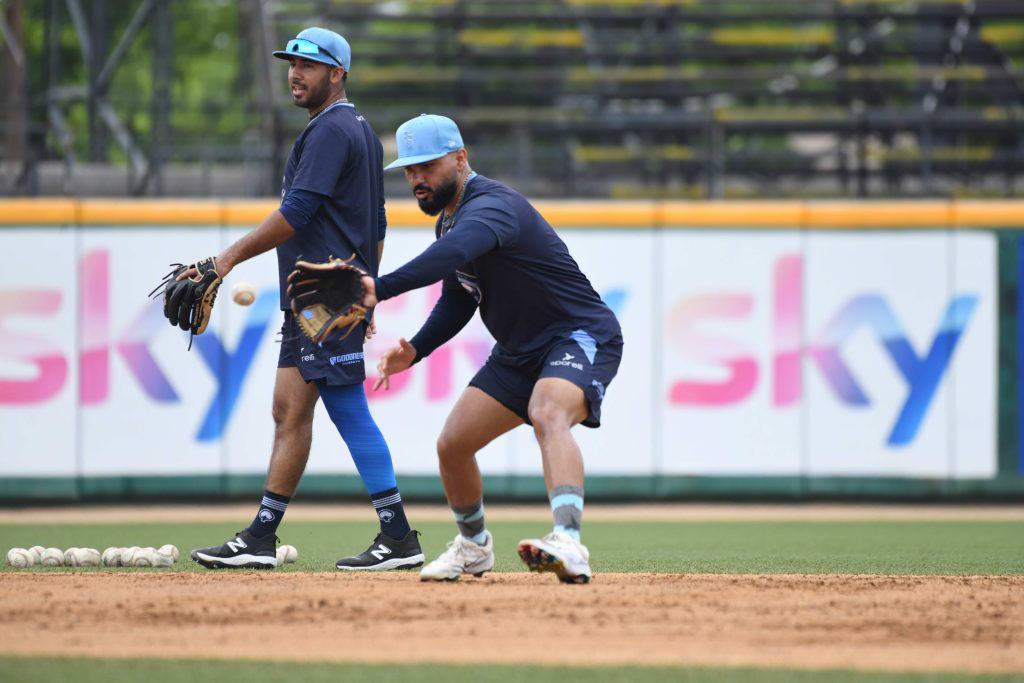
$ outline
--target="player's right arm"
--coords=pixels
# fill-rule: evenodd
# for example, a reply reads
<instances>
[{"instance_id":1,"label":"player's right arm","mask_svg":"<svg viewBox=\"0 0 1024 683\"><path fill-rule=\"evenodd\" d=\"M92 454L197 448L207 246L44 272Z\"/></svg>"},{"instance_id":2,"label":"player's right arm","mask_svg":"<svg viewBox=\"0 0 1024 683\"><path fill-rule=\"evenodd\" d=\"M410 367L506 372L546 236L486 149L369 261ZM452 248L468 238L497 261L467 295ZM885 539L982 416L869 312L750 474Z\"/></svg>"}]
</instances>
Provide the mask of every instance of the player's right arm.
<instances>
[{"instance_id":1,"label":"player's right arm","mask_svg":"<svg viewBox=\"0 0 1024 683\"><path fill-rule=\"evenodd\" d=\"M472 319L477 307L475 300L465 291L454 275L443 279L442 294L424 324L411 341L400 339L399 346L392 348L378 362L378 377L373 389L389 388L389 376L404 371L454 337Z\"/></svg>"}]
</instances>

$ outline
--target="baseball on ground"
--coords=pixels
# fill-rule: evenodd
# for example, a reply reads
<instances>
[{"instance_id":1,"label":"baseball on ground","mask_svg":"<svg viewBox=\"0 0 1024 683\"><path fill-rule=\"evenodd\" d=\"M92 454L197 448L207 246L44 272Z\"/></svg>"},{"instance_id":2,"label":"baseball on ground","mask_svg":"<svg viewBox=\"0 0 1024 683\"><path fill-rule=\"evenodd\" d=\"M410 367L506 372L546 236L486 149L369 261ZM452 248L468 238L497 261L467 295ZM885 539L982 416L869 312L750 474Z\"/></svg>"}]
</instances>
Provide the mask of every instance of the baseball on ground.
<instances>
[{"instance_id":1,"label":"baseball on ground","mask_svg":"<svg viewBox=\"0 0 1024 683\"><path fill-rule=\"evenodd\" d=\"M85 567L100 566L101 554L97 549L91 548L77 548L73 556L75 562L74 566Z\"/></svg>"},{"instance_id":2,"label":"baseball on ground","mask_svg":"<svg viewBox=\"0 0 1024 683\"><path fill-rule=\"evenodd\" d=\"M63 553L63 562L64 566L77 566L77 558L76 553L80 549L76 547L72 547L67 549Z\"/></svg>"},{"instance_id":3,"label":"baseball on ground","mask_svg":"<svg viewBox=\"0 0 1024 683\"><path fill-rule=\"evenodd\" d=\"M120 566L132 566L132 554L141 549L137 546L133 546L131 547L121 548L120 561Z\"/></svg>"},{"instance_id":4,"label":"baseball on ground","mask_svg":"<svg viewBox=\"0 0 1024 683\"><path fill-rule=\"evenodd\" d=\"M34 564L41 564L41 557L46 548L42 546L37 546L30 547L29 550L33 555L34 559Z\"/></svg>"},{"instance_id":5,"label":"baseball on ground","mask_svg":"<svg viewBox=\"0 0 1024 683\"><path fill-rule=\"evenodd\" d=\"M28 549L22 548L11 548L7 553L7 561L8 565L18 568L23 568L31 566L35 564L35 560L34 553Z\"/></svg>"},{"instance_id":6,"label":"baseball on ground","mask_svg":"<svg viewBox=\"0 0 1024 683\"><path fill-rule=\"evenodd\" d=\"M138 567L152 567L157 566L160 560L159 556L153 548L138 548L131 554L131 566Z\"/></svg>"},{"instance_id":7,"label":"baseball on ground","mask_svg":"<svg viewBox=\"0 0 1024 683\"><path fill-rule=\"evenodd\" d=\"M121 566L120 559L122 549L118 547L108 547L103 552L101 558L102 564L105 566L112 567Z\"/></svg>"},{"instance_id":8,"label":"baseball on ground","mask_svg":"<svg viewBox=\"0 0 1024 683\"><path fill-rule=\"evenodd\" d=\"M45 549L41 554L40 564L44 566L61 566L64 561L64 553L59 548L51 547Z\"/></svg>"},{"instance_id":9,"label":"baseball on ground","mask_svg":"<svg viewBox=\"0 0 1024 683\"><path fill-rule=\"evenodd\" d=\"M256 295L256 289L250 282L240 281L233 286L232 291L232 300L237 304L243 306L251 305L255 301Z\"/></svg>"},{"instance_id":10,"label":"baseball on ground","mask_svg":"<svg viewBox=\"0 0 1024 683\"><path fill-rule=\"evenodd\" d=\"M178 548L171 544L166 544L157 549L157 552L162 556L170 557L172 563L177 562L180 556Z\"/></svg>"},{"instance_id":11,"label":"baseball on ground","mask_svg":"<svg viewBox=\"0 0 1024 683\"><path fill-rule=\"evenodd\" d=\"M285 562L290 563L294 563L297 559L298 555L298 551L294 546L290 545L283 545L279 548L285 551Z\"/></svg>"}]
</instances>

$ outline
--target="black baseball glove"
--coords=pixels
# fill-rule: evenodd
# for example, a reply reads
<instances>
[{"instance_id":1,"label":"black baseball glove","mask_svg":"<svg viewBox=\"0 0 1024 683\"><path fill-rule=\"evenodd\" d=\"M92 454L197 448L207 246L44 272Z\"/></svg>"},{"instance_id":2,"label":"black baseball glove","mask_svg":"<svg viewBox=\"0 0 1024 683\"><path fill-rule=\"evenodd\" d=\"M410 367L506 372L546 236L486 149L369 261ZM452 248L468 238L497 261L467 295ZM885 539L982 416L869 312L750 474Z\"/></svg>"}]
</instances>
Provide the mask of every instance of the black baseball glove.
<instances>
[{"instance_id":1,"label":"black baseball glove","mask_svg":"<svg viewBox=\"0 0 1024 683\"><path fill-rule=\"evenodd\" d=\"M163 291L164 313L170 324L190 332L189 349L192 343L192 337L203 333L210 321L212 310L218 289L223 280L217 271L214 257L208 257L188 266L181 264L172 264L173 269L150 294L150 297ZM198 271L194 275L180 280L176 277L191 269Z\"/></svg>"}]
</instances>

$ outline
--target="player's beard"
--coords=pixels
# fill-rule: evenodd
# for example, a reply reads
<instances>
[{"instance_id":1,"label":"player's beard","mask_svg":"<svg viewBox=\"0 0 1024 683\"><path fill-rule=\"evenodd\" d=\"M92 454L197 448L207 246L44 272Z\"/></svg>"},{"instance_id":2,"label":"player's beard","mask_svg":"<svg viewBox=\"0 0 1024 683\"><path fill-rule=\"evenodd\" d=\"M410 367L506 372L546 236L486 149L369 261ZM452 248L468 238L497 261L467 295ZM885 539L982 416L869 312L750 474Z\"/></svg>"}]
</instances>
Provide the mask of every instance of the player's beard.
<instances>
[{"instance_id":1,"label":"player's beard","mask_svg":"<svg viewBox=\"0 0 1024 683\"><path fill-rule=\"evenodd\" d=\"M315 84L306 84L306 91L304 97L292 97L295 105L306 109L310 111L314 111L323 105L330 96L330 81L328 76Z\"/></svg>"},{"instance_id":2,"label":"player's beard","mask_svg":"<svg viewBox=\"0 0 1024 683\"><path fill-rule=\"evenodd\" d=\"M430 216L436 216L453 200L457 191L458 181L458 174L456 170L449 180L433 189L425 185L417 185L413 190L422 189L432 193L429 197L424 199L417 198L420 209L426 214Z\"/></svg>"}]
</instances>

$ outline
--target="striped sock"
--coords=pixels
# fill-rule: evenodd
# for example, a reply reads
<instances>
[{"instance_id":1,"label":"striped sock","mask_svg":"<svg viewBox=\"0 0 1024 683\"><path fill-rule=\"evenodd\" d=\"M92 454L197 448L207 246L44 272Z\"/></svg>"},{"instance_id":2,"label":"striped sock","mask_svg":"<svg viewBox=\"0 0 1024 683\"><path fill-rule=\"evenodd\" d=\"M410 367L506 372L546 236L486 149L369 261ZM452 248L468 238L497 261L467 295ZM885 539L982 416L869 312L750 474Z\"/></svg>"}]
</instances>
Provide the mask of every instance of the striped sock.
<instances>
[{"instance_id":1,"label":"striped sock","mask_svg":"<svg viewBox=\"0 0 1024 683\"><path fill-rule=\"evenodd\" d=\"M248 528L249 532L255 537L263 537L269 534L274 534L282 520L288 504L291 498L266 490L256 516Z\"/></svg>"},{"instance_id":2,"label":"striped sock","mask_svg":"<svg viewBox=\"0 0 1024 683\"><path fill-rule=\"evenodd\" d=\"M549 494L554 524L554 532L566 534L579 542L583 505L583 489L577 486L567 485L561 485L553 488Z\"/></svg>"},{"instance_id":3,"label":"striped sock","mask_svg":"<svg viewBox=\"0 0 1024 683\"><path fill-rule=\"evenodd\" d=\"M401 540L410 532L410 527L405 514L401 496L397 487L393 487L378 493L371 494L371 500L380 521L380 528L383 533L392 539Z\"/></svg>"},{"instance_id":4,"label":"striped sock","mask_svg":"<svg viewBox=\"0 0 1024 683\"><path fill-rule=\"evenodd\" d=\"M462 536L471 540L479 545L485 545L487 538L487 532L485 526L483 505L482 500L467 506L451 506L453 511L456 523Z\"/></svg>"}]
</instances>

